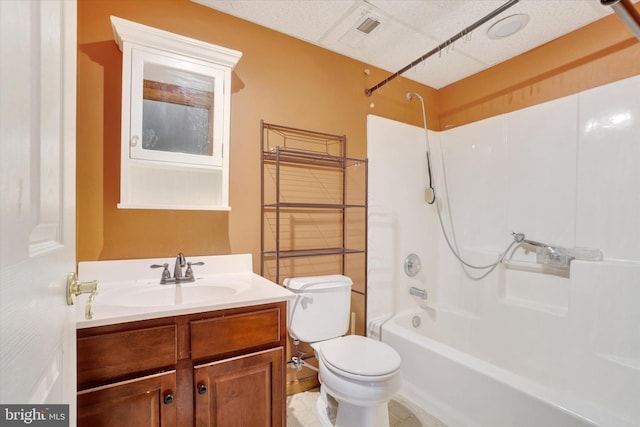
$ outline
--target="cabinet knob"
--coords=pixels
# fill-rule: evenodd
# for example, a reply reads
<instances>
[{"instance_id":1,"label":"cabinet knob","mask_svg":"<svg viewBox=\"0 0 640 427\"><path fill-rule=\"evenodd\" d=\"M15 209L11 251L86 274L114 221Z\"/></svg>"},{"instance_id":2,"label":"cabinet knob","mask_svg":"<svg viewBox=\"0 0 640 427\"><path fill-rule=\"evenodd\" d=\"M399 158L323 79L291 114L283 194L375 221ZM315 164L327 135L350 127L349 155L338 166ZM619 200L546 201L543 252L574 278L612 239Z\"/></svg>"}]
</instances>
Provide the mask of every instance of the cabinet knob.
<instances>
[{"instance_id":1,"label":"cabinet knob","mask_svg":"<svg viewBox=\"0 0 640 427\"><path fill-rule=\"evenodd\" d=\"M163 403L165 404L169 404L173 402L174 400L174 395L169 393L164 396Z\"/></svg>"},{"instance_id":2,"label":"cabinet knob","mask_svg":"<svg viewBox=\"0 0 640 427\"><path fill-rule=\"evenodd\" d=\"M204 384L200 384L197 386L197 390L199 394L204 394L206 393L208 389L206 385Z\"/></svg>"}]
</instances>

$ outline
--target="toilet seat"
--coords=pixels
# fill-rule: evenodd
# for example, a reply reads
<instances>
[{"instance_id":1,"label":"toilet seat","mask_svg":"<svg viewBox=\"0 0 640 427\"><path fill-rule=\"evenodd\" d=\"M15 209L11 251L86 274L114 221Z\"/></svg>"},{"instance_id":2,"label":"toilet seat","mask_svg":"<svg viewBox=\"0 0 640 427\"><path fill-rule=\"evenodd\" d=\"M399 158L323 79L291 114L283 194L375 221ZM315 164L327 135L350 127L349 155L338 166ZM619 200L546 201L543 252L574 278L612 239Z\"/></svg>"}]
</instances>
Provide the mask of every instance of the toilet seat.
<instances>
[{"instance_id":1,"label":"toilet seat","mask_svg":"<svg viewBox=\"0 0 640 427\"><path fill-rule=\"evenodd\" d=\"M329 369L348 378L364 381L383 381L399 372L401 359L398 353L390 346L382 342L366 337L355 335L349 335L323 342L317 347L317 352Z\"/></svg>"}]
</instances>

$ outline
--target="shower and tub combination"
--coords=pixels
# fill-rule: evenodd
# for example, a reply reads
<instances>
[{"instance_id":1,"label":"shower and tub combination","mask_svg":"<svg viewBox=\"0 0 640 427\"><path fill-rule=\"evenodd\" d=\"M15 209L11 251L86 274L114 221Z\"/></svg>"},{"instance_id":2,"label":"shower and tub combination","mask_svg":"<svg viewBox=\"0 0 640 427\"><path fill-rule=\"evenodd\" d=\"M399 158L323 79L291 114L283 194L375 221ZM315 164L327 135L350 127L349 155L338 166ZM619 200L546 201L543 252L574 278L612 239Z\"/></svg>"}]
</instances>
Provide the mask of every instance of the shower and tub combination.
<instances>
[{"instance_id":1,"label":"shower and tub combination","mask_svg":"<svg viewBox=\"0 0 640 427\"><path fill-rule=\"evenodd\" d=\"M368 334L390 344L402 356L402 395L451 426L499 427L640 426L640 309L640 225L637 220L640 205L636 185L640 180L640 139L640 75L554 101L441 132L434 132L375 116L368 117L369 198L369 263L367 298ZM419 94L407 94L407 102L422 101Z\"/></svg>"}]
</instances>

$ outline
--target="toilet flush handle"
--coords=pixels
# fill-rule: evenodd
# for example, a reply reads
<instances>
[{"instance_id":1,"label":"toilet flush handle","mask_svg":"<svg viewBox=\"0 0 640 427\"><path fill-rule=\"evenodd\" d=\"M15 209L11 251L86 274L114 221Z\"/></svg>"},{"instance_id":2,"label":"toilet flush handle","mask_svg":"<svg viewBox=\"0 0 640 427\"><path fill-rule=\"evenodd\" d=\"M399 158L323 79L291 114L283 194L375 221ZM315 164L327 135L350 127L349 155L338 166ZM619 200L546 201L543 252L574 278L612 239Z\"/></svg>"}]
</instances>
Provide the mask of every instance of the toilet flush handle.
<instances>
[{"instance_id":1,"label":"toilet flush handle","mask_svg":"<svg viewBox=\"0 0 640 427\"><path fill-rule=\"evenodd\" d=\"M306 309L308 304L313 302L313 294L309 293L300 293L302 294L298 294L298 300L303 309Z\"/></svg>"}]
</instances>

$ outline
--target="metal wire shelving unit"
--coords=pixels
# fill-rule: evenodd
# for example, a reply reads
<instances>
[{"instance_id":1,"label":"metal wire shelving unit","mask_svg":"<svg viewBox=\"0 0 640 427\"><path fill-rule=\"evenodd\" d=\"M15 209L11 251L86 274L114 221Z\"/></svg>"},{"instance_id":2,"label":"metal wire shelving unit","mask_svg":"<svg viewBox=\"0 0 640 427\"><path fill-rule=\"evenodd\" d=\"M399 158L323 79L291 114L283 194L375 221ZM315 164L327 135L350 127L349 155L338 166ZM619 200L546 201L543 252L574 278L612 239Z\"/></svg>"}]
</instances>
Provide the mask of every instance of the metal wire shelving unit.
<instances>
[{"instance_id":1,"label":"metal wire shelving unit","mask_svg":"<svg viewBox=\"0 0 640 427\"><path fill-rule=\"evenodd\" d=\"M329 134L261 122L261 275L281 285L284 278L293 275L332 274L346 274L362 281L362 290L366 281L367 160L346 157L346 136ZM306 265L295 264L296 260L306 259ZM350 263L349 256L358 261Z\"/></svg>"}]
</instances>

